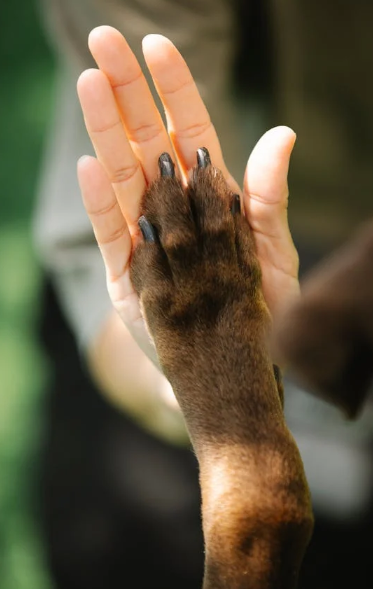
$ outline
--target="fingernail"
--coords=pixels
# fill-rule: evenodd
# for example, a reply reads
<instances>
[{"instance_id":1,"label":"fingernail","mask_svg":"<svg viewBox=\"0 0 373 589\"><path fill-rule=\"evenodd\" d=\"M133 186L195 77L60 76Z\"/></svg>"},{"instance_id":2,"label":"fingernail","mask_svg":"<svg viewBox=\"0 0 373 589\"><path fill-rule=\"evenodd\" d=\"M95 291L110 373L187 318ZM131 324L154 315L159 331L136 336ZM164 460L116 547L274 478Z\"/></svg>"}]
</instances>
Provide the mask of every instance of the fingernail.
<instances>
[{"instance_id":1,"label":"fingernail","mask_svg":"<svg viewBox=\"0 0 373 589\"><path fill-rule=\"evenodd\" d=\"M211 165L211 161L209 151L204 147L197 149L197 163L199 168L205 168L210 165Z\"/></svg>"},{"instance_id":2,"label":"fingernail","mask_svg":"<svg viewBox=\"0 0 373 589\"><path fill-rule=\"evenodd\" d=\"M231 210L232 215L239 214L241 213L241 206L240 197L238 194L234 194L233 197L231 206L230 210Z\"/></svg>"},{"instance_id":3,"label":"fingernail","mask_svg":"<svg viewBox=\"0 0 373 589\"><path fill-rule=\"evenodd\" d=\"M163 177L174 177L175 175L175 169L174 164L170 156L167 152L163 152L159 158L158 162L162 178Z\"/></svg>"},{"instance_id":4,"label":"fingernail","mask_svg":"<svg viewBox=\"0 0 373 589\"><path fill-rule=\"evenodd\" d=\"M143 237L146 242L155 242L156 240L156 233L155 229L152 225L146 218L145 216L141 216L138 221L138 224L142 233Z\"/></svg>"}]
</instances>

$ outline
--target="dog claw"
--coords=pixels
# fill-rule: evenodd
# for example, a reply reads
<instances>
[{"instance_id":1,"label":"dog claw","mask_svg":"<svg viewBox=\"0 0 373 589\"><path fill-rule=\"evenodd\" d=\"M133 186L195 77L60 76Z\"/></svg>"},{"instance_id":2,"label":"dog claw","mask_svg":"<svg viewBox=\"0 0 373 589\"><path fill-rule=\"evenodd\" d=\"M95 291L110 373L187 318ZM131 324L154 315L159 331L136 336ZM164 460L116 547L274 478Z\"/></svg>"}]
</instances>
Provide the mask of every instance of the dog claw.
<instances>
[{"instance_id":1,"label":"dog claw","mask_svg":"<svg viewBox=\"0 0 373 589\"><path fill-rule=\"evenodd\" d=\"M155 242L156 240L156 231L152 224L147 220L145 216L141 216L138 221L138 224L142 233L143 237L146 242Z\"/></svg>"},{"instance_id":2,"label":"dog claw","mask_svg":"<svg viewBox=\"0 0 373 589\"><path fill-rule=\"evenodd\" d=\"M240 197L238 194L234 194L233 197L230 210L231 210L232 215L239 214L241 213L241 206Z\"/></svg>"},{"instance_id":3,"label":"dog claw","mask_svg":"<svg viewBox=\"0 0 373 589\"><path fill-rule=\"evenodd\" d=\"M199 168L205 168L210 165L211 165L211 161L209 151L204 147L197 149L197 163Z\"/></svg>"},{"instance_id":4,"label":"dog claw","mask_svg":"<svg viewBox=\"0 0 373 589\"><path fill-rule=\"evenodd\" d=\"M160 156L158 161L161 174L162 177L174 177L175 175L175 167L170 155L166 152L165 152L160 155Z\"/></svg>"}]
</instances>

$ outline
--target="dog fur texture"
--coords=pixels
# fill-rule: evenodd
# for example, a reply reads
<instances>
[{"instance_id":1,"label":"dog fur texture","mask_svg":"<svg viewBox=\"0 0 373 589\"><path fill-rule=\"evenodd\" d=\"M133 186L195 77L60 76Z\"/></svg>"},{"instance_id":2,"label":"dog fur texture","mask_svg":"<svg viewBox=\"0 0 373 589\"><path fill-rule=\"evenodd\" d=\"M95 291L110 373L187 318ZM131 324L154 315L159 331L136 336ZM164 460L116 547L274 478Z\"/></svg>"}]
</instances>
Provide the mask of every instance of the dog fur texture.
<instances>
[{"instance_id":1,"label":"dog fur texture","mask_svg":"<svg viewBox=\"0 0 373 589\"><path fill-rule=\"evenodd\" d=\"M231 193L220 171L211 165L207 150L198 150L198 163L186 189L175 176L172 162L166 153L160 157L161 176L149 188L144 196L141 209L144 239L134 251L131 267L131 277L141 302L146 323L155 344L160 363L179 401L199 464L205 549L204 589L288 589L296 587L299 569L313 529L313 517L309 491L298 449L285 423L283 411L283 392L279 371L273 367L268 344L272 322L261 289L261 273L250 228L240 211L239 198Z\"/></svg>"}]
</instances>

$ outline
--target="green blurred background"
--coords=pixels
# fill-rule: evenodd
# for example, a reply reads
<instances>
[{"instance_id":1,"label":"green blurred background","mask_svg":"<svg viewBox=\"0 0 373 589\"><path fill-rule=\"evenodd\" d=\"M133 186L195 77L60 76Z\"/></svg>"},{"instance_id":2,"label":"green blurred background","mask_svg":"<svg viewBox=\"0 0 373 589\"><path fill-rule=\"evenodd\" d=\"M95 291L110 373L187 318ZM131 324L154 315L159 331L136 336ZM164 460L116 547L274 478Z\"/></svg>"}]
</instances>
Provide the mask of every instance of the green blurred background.
<instances>
[{"instance_id":1,"label":"green blurred background","mask_svg":"<svg viewBox=\"0 0 373 589\"><path fill-rule=\"evenodd\" d=\"M50 118L54 87L54 61L41 29L36 0L20 0L3 3L0 20L0 69L2 77L0 84L0 364L0 589L51 589L52 584L45 571L38 527L35 485L38 469L38 448L43 436L43 394L48 376L48 367L38 347L36 329L40 309L41 275L32 246L30 223L36 192L45 134ZM326 214L328 201L321 190L316 205L321 212L310 228L321 222L327 233L333 235L333 224L340 209L346 208L349 230L352 218L363 218L366 210L371 211L371 191L358 190L353 182L356 195L353 201L336 190L337 202L328 194L334 215ZM370 151L355 129L355 110L350 118L357 142L349 155L357 154L351 164L352 175L359 167L353 165L364 154L364 161L370 159ZM246 47L245 60L250 68L250 80L263 85L266 68ZM341 113L349 112L339 95L330 99L332 104L341 107ZM307 72L315 76L313 54L311 50ZM261 125L260 113L255 110L255 116L250 117L250 124ZM369 135L369 121L364 119L364 137ZM304 205L306 198L299 199L299 211ZM329 2L329 9L334 19L334 6ZM298 144L308 135L300 133ZM366 184L371 185L371 175L367 176ZM364 175L358 174L355 180L364 179ZM353 56L349 43L349 55ZM251 136L260 136L256 131Z\"/></svg>"},{"instance_id":2,"label":"green blurred background","mask_svg":"<svg viewBox=\"0 0 373 589\"><path fill-rule=\"evenodd\" d=\"M54 62L41 30L35 0L20 0L2 5L0 45L1 74L0 93L0 271L0 522L0 589L46 589L51 586L43 567L38 530L36 524L33 487L37 468L37 448L42 434L41 411L42 392L48 372L36 342L35 325L39 313L40 273L31 245L30 218L35 196L44 137L49 120L54 78Z\"/></svg>"}]
</instances>

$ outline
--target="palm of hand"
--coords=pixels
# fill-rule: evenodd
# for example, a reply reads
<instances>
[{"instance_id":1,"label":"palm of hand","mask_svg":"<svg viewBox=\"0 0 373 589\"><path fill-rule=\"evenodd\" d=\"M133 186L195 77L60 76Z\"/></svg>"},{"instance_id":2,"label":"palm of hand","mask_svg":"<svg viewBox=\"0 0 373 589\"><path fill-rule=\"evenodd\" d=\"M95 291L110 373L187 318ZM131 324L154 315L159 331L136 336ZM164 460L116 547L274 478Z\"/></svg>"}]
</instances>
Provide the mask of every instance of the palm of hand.
<instances>
[{"instance_id":1,"label":"palm of hand","mask_svg":"<svg viewBox=\"0 0 373 589\"><path fill-rule=\"evenodd\" d=\"M104 260L110 297L122 319L140 346L153 361L157 362L155 351L142 317L139 301L130 280L129 267L132 252L139 239L138 218L141 199L147 187L157 176L156 160L162 152L175 153L177 164L176 175L185 182L194 164L196 150L201 145L206 145L216 166L221 170L230 190L241 195L246 217L252 229L263 278L263 291L271 313L275 314L279 304L298 292L298 261L287 223L287 174L290 155L295 141L295 134L287 127L278 127L265 134L255 148L249 160L245 176L243 193L226 168L216 133L187 66L171 42L157 34L144 38L143 49L145 58L165 109L169 125L166 131L139 65L123 37L111 27L99 27L90 34L90 48L100 70L88 70L81 75L78 84L78 91L88 131L98 158L84 157L79 161L78 174L84 203L89 216Z\"/></svg>"}]
</instances>

